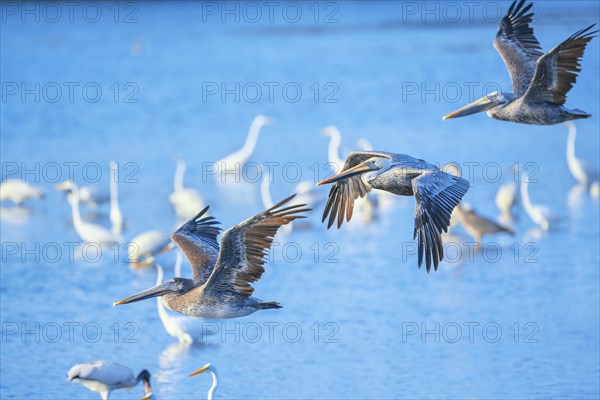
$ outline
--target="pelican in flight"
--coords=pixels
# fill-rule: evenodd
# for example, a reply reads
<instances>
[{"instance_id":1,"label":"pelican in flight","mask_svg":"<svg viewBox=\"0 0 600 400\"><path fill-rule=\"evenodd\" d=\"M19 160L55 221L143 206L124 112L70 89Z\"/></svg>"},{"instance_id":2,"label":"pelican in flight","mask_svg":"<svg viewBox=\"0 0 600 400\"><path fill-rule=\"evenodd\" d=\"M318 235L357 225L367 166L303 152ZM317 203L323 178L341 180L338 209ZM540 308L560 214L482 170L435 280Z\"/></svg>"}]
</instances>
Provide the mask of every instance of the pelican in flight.
<instances>
[{"instance_id":1,"label":"pelican in flight","mask_svg":"<svg viewBox=\"0 0 600 400\"><path fill-rule=\"evenodd\" d=\"M415 196L416 200L414 228L414 238L418 238L418 265L421 266L425 257L428 273L433 262L435 270L443 256L442 232L447 232L452 212L470 187L467 180L442 171L434 165L407 155L372 151L374 152L354 152L349 155L341 172L316 184L319 185L333 183L323 214L322 222L328 218L328 229L332 226L337 218L337 228L341 227L343 220L350 221L355 199L363 197L373 189L383 190L402 196Z\"/></svg>"},{"instance_id":2,"label":"pelican in flight","mask_svg":"<svg viewBox=\"0 0 600 400\"><path fill-rule=\"evenodd\" d=\"M116 243L121 240L120 236L103 227L103 226L83 221L81 217L79 206L80 201L79 190L76 184L71 181L65 181L56 186L56 190L65 190L70 192L70 196L68 198L72 211L73 224L77 233L80 237L83 240L90 243L97 243L101 245L106 245Z\"/></svg>"},{"instance_id":3,"label":"pelican in flight","mask_svg":"<svg viewBox=\"0 0 600 400\"><path fill-rule=\"evenodd\" d=\"M10 200L17 205L17 206L30 199L39 199L44 197L44 192L30 184L19 179L8 179L0 185L0 201Z\"/></svg>"},{"instance_id":4,"label":"pelican in flight","mask_svg":"<svg viewBox=\"0 0 600 400\"><path fill-rule=\"evenodd\" d=\"M204 207L202 198L198 192L194 189L184 187L183 183L186 166L185 162L181 159L178 158L174 180L174 191L169 197L169 201L173 206L177 215L187 220L194 216L198 211Z\"/></svg>"},{"instance_id":5,"label":"pelican in flight","mask_svg":"<svg viewBox=\"0 0 600 400\"><path fill-rule=\"evenodd\" d=\"M208 363L196 371L190 374L189 377L195 376L206 371L210 372L212 376L212 384L208 392L207 400L212 400L218 386L218 376L216 368L212 364Z\"/></svg>"},{"instance_id":6,"label":"pelican in flight","mask_svg":"<svg viewBox=\"0 0 600 400\"><path fill-rule=\"evenodd\" d=\"M514 235L512 228L499 224L479 214L471 207L460 203L456 209L457 213L458 212L461 223L465 229L476 241L478 245L481 245L482 237L485 235L505 232L511 235Z\"/></svg>"},{"instance_id":7,"label":"pelican in flight","mask_svg":"<svg viewBox=\"0 0 600 400\"><path fill-rule=\"evenodd\" d=\"M87 388L92 391L99 392L103 400L108 400L112 390L124 388L131 388L137 385L138 383L143 382L146 395L142 399L148 399L152 396L152 392L150 384L150 373L146 370L141 371L136 378L131 369L116 363L105 361L97 361L84 364L78 364L72 367L68 372L68 381L77 380Z\"/></svg>"},{"instance_id":8,"label":"pelican in flight","mask_svg":"<svg viewBox=\"0 0 600 400\"><path fill-rule=\"evenodd\" d=\"M241 170L251 156L255 148L262 127L273 122L272 118L264 115L257 115L253 120L249 129L246 140L242 148L217 161L216 165L221 176L226 176L226 174Z\"/></svg>"},{"instance_id":9,"label":"pelican in flight","mask_svg":"<svg viewBox=\"0 0 600 400\"><path fill-rule=\"evenodd\" d=\"M462 117L476 113L486 111L489 117L500 120L537 125L551 125L571 120L590 117L590 114L578 109L569 109L564 106L569 91L576 81L577 75L581 70L580 64L586 45L598 31L591 31L595 24L578 31L547 53L543 55L540 45L529 24L533 21L532 2L525 6L525 0L515 0L502 20L494 42L494 46L504 61L510 74L514 93L500 92L493 92L470 104L446 116L442 119Z\"/></svg>"},{"instance_id":10,"label":"pelican in flight","mask_svg":"<svg viewBox=\"0 0 600 400\"><path fill-rule=\"evenodd\" d=\"M173 278L161 284L115 303L114 306L138 301L159 296L168 309L195 317L216 318L233 318L246 316L260 310L282 308L276 301L264 302L252 296L254 290L250 284L260 279L264 271L263 265L278 228L299 218L304 218L299 214L309 211L304 204L284 206L294 198L294 194L269 209L229 229L222 235L220 248L217 239L220 229L216 225L220 224L212 217L206 217L207 207L182 226L172 235L172 239L184 253L189 261L193 271L193 279Z\"/></svg>"},{"instance_id":11,"label":"pelican in flight","mask_svg":"<svg viewBox=\"0 0 600 400\"><path fill-rule=\"evenodd\" d=\"M111 228L113 233L117 235L121 235L123 228L123 218L120 209L118 199L118 167L117 162L111 161L109 165L110 173L110 207L109 218L111 222Z\"/></svg>"},{"instance_id":12,"label":"pelican in flight","mask_svg":"<svg viewBox=\"0 0 600 400\"><path fill-rule=\"evenodd\" d=\"M127 246L128 256L128 260L132 268L136 269L149 263L145 261L142 263L139 262L143 259L148 259L157 255L167 252L175 247L171 241L170 236L170 232L157 230L149 230L151 231L144 232L136 236L130 240Z\"/></svg>"},{"instance_id":13,"label":"pelican in flight","mask_svg":"<svg viewBox=\"0 0 600 400\"><path fill-rule=\"evenodd\" d=\"M578 182L583 187L587 189L591 187L594 182L598 182L600 178L599 175L598 167L595 168L586 161L576 157L575 150L575 145L577 130L575 124L572 122L567 122L568 134L567 143L567 150L566 154L568 167L571 174Z\"/></svg>"}]
</instances>

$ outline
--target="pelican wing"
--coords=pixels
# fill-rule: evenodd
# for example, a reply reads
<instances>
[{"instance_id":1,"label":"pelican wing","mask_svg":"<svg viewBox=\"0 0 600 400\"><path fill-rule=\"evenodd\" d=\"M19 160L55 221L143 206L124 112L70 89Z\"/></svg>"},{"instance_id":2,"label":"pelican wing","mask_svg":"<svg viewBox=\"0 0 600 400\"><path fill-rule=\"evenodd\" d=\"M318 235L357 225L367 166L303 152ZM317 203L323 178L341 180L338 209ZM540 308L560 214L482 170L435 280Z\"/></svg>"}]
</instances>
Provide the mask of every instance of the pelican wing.
<instances>
[{"instance_id":1,"label":"pelican wing","mask_svg":"<svg viewBox=\"0 0 600 400\"><path fill-rule=\"evenodd\" d=\"M531 3L524 7L525 0L514 1L511 5L507 13L502 19L493 45L503 59L510 74L514 93L516 97L521 97L526 91L534 75L536 60L543 54L540 45L533 32L533 30L529 25L532 21L533 12L530 12L533 4Z\"/></svg>"},{"instance_id":2,"label":"pelican wing","mask_svg":"<svg viewBox=\"0 0 600 400\"><path fill-rule=\"evenodd\" d=\"M354 201L358 198L363 197L372 190L371 186L362 181L360 174L355 176L335 182L330 190L323 214L322 218L322 222L329 218L327 225L328 230L332 226L337 218L337 227L338 229L342 226L345 216L347 223L352 218ZM341 172L349 169L373 157L382 157L391 158L390 153L378 152L353 152L348 155Z\"/></svg>"},{"instance_id":3,"label":"pelican wing","mask_svg":"<svg viewBox=\"0 0 600 400\"><path fill-rule=\"evenodd\" d=\"M441 234L446 231L450 223L450 218L453 210L458 204L469 188L468 180L439 171L427 171L412 180L412 185L416 200L415 215L414 238L418 238L418 264L420 268L425 256L427 273L430 271L432 261L436 271L439 261L443 259L443 246Z\"/></svg>"},{"instance_id":4,"label":"pelican wing","mask_svg":"<svg viewBox=\"0 0 600 400\"><path fill-rule=\"evenodd\" d=\"M236 226L227 230L223 235L221 243L221 250L214 270L206 284L206 290L220 292L233 292L247 296L251 296L254 290L249 284L261 278L264 271L263 265L278 228L299 218L305 218L299 214L310 210L303 204L282 207L296 195L292 195L265 211L240 223Z\"/></svg>"},{"instance_id":5,"label":"pelican wing","mask_svg":"<svg viewBox=\"0 0 600 400\"><path fill-rule=\"evenodd\" d=\"M538 60L537 65L533 79L524 97L524 101L537 102L541 102L545 101L561 105L565 103L566 99L566 95L576 81L577 75L581 70L580 62L587 44L594 36L598 31L589 31L596 25L594 24L577 32L543 56Z\"/></svg>"},{"instance_id":6,"label":"pelican wing","mask_svg":"<svg viewBox=\"0 0 600 400\"><path fill-rule=\"evenodd\" d=\"M207 206L195 216L183 225L171 236L171 240L183 251L189 261L192 268L193 276L194 281L206 282L211 274L218 257L219 251L219 245L217 241L217 237L221 229L215 225L221 224L212 217L208 217L204 216L210 207Z\"/></svg>"}]
</instances>

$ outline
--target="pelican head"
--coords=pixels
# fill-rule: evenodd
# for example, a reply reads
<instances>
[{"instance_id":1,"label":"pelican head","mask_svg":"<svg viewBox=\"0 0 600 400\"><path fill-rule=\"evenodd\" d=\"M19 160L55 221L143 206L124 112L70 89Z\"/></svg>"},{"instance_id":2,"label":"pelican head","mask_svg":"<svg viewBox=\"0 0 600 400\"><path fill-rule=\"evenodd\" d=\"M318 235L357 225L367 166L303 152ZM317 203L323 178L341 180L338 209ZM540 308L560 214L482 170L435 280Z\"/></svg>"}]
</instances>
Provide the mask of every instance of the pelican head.
<instances>
[{"instance_id":1,"label":"pelican head","mask_svg":"<svg viewBox=\"0 0 600 400\"><path fill-rule=\"evenodd\" d=\"M384 157L373 157L351 168L344 170L337 174L331 177L317 183L318 186L331 183L349 178L356 175L361 175L364 180L368 181L391 168L391 159Z\"/></svg>"},{"instance_id":2,"label":"pelican head","mask_svg":"<svg viewBox=\"0 0 600 400\"><path fill-rule=\"evenodd\" d=\"M498 91L495 91L449 114L444 116L443 119L444 120L452 118L457 118L481 112L490 110L497 107L505 105L509 102L509 95Z\"/></svg>"},{"instance_id":3,"label":"pelican head","mask_svg":"<svg viewBox=\"0 0 600 400\"><path fill-rule=\"evenodd\" d=\"M113 303L114 306L131 303L155 297L160 296L164 296L181 295L191 290L196 286L193 280L177 277L156 286L119 301Z\"/></svg>"}]
</instances>

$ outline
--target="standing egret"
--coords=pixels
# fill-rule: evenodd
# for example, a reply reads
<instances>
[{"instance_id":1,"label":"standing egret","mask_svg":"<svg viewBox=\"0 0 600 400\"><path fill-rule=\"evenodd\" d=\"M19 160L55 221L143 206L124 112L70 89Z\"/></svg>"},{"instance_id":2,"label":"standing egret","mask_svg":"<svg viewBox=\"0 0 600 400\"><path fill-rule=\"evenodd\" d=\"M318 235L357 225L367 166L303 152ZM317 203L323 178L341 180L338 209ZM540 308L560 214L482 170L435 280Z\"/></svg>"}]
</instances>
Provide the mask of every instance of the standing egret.
<instances>
[{"instance_id":1,"label":"standing egret","mask_svg":"<svg viewBox=\"0 0 600 400\"><path fill-rule=\"evenodd\" d=\"M574 122L570 122L565 123L568 129L567 147L566 154L568 167L571 174L580 185L587 189L591 187L593 182L599 182L599 175L598 167L594 167L585 160L576 157L575 150L575 146L577 130Z\"/></svg>"},{"instance_id":2,"label":"standing egret","mask_svg":"<svg viewBox=\"0 0 600 400\"><path fill-rule=\"evenodd\" d=\"M204 207L202 198L198 192L194 189L184 187L183 182L186 166L185 162L181 159L177 159L177 164L174 181L174 190L169 197L169 201L173 206L177 215L185 219L188 219L196 215L198 211Z\"/></svg>"},{"instance_id":3,"label":"standing egret","mask_svg":"<svg viewBox=\"0 0 600 400\"><path fill-rule=\"evenodd\" d=\"M215 163L220 173L222 178L226 176L229 173L236 171L241 171L244 166L252 154L255 148L261 129L264 125L271 124L273 120L270 117L262 115L257 115L253 120L249 129L246 140L242 148L219 160Z\"/></svg>"},{"instance_id":4,"label":"standing egret","mask_svg":"<svg viewBox=\"0 0 600 400\"><path fill-rule=\"evenodd\" d=\"M536 205L532 204L529 195L528 189L529 181L529 177L527 173L523 173L523 174L520 186L521 196L523 202L523 206L526 212L533 222L540 226L545 231L549 230L551 217L549 211L546 206L540 205Z\"/></svg>"},{"instance_id":5,"label":"standing egret","mask_svg":"<svg viewBox=\"0 0 600 400\"><path fill-rule=\"evenodd\" d=\"M141 371L136 378L131 369L116 363L105 361L97 361L84 364L78 364L72 367L68 372L68 381L77 380L87 388L92 391L99 392L103 400L108 400L112 390L124 388L130 389L139 383L143 382L146 395L143 399L147 399L151 397L152 392L150 384L150 373L146 370Z\"/></svg>"},{"instance_id":6,"label":"standing egret","mask_svg":"<svg viewBox=\"0 0 600 400\"><path fill-rule=\"evenodd\" d=\"M39 199L44 197L44 192L41 190L26 182L16 179L8 179L0 185L0 201L10 200L17 205L19 205L30 199Z\"/></svg>"},{"instance_id":7,"label":"standing egret","mask_svg":"<svg viewBox=\"0 0 600 400\"><path fill-rule=\"evenodd\" d=\"M212 376L212 384L208 392L207 396L207 400L212 400L218 386L218 376L216 368L212 364L208 363L196 371L190 374L189 377L195 376L206 371L210 372Z\"/></svg>"},{"instance_id":8,"label":"standing egret","mask_svg":"<svg viewBox=\"0 0 600 400\"><path fill-rule=\"evenodd\" d=\"M123 220L119 205L118 196L118 164L112 160L109 165L110 171L110 209L109 218L111 222L111 228L112 232L116 235L121 235L123 228Z\"/></svg>"},{"instance_id":9,"label":"standing egret","mask_svg":"<svg viewBox=\"0 0 600 400\"><path fill-rule=\"evenodd\" d=\"M471 207L461 203L456 207L456 211L459 215L460 222L468 233L474 238L479 246L481 245L482 236L496 233L505 232L511 235L514 235L514 231L509 227L501 225L479 214Z\"/></svg>"},{"instance_id":10,"label":"standing egret","mask_svg":"<svg viewBox=\"0 0 600 400\"><path fill-rule=\"evenodd\" d=\"M102 226L91 223L85 222L81 219L79 204L79 191L77 186L71 181L66 181L55 186L59 190L66 190L70 191L69 202L71 204L73 223L76 231L82 240L91 243L96 243L102 245L107 245L119 242L122 239L117 235Z\"/></svg>"},{"instance_id":11,"label":"standing egret","mask_svg":"<svg viewBox=\"0 0 600 400\"><path fill-rule=\"evenodd\" d=\"M260 310L282 308L276 301L264 302L252 296L254 290L250 284L260 279L264 271L264 263L278 228L299 218L304 218L300 214L310 210L301 205L286 205L295 196L290 196L269 209L227 230L222 236L220 248L217 239L220 230L216 225L220 223L212 217L206 217L207 207L180 228L173 234L172 239L187 256L193 271L193 279L174 278L154 287L114 303L114 306L160 296L167 308L190 316L213 318L233 318L245 316Z\"/></svg>"},{"instance_id":12,"label":"standing egret","mask_svg":"<svg viewBox=\"0 0 600 400\"><path fill-rule=\"evenodd\" d=\"M578 109L569 109L564 106L568 93L576 81L577 75L581 70L580 64L586 46L598 31L590 31L596 24L591 25L578 31L546 54L542 53L540 45L530 25L533 15L531 2L525 6L525 0L515 0L502 20L494 42L494 47L503 59L510 74L514 93L502 92L493 92L470 104L446 116L442 119L456 118L486 111L488 116L495 119L527 124L544 125L551 125L571 120L590 117L590 114Z\"/></svg>"},{"instance_id":13,"label":"standing egret","mask_svg":"<svg viewBox=\"0 0 600 400\"><path fill-rule=\"evenodd\" d=\"M517 201L518 187L516 183L512 182L507 182L500 186L496 194L495 199L495 203L497 207L501 213L501 218L506 221L510 221L512 218L512 212L513 208Z\"/></svg>"},{"instance_id":14,"label":"standing egret","mask_svg":"<svg viewBox=\"0 0 600 400\"><path fill-rule=\"evenodd\" d=\"M421 266L425 255L427 271L429 272L432 262L436 271L439 262L443 257L443 246L441 232L446 232L450 222L451 213L469 189L469 182L463 178L443 172L434 165L407 155L376 151L372 152L354 152L349 155L341 172L316 184L319 185L333 183L323 214L322 222L329 217L328 230L337 219L337 227L340 228L344 220L351 221L355 199L363 197L373 189L384 190L400 196L415 196L416 200L414 230L414 238L418 238L418 265Z\"/></svg>"}]
</instances>

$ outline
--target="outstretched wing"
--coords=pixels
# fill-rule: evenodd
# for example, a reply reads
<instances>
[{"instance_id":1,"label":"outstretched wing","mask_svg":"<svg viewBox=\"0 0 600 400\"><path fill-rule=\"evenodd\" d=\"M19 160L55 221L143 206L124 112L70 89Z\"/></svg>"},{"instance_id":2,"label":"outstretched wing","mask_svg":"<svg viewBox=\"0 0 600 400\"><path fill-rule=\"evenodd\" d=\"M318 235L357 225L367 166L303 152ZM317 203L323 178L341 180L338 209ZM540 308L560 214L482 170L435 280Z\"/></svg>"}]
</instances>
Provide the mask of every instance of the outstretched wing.
<instances>
[{"instance_id":1,"label":"outstretched wing","mask_svg":"<svg viewBox=\"0 0 600 400\"><path fill-rule=\"evenodd\" d=\"M236 226L227 230L222 236L221 249L214 271L206 283L205 290L221 292L235 292L247 296L251 296L254 290L249 284L261 278L264 271L264 262L279 227L289 223L296 219L305 217L299 214L310 210L303 204L281 207L296 196L292 195L265 211L244 221Z\"/></svg>"},{"instance_id":2,"label":"outstretched wing","mask_svg":"<svg viewBox=\"0 0 600 400\"><path fill-rule=\"evenodd\" d=\"M334 223L337 217L337 228L339 229L342 225L345 217L347 222L351 220L354 202L359 197L363 197L372 190L371 186L362 181L360 174L346 179L335 182L330 190L321 221L323 222L329 217L327 228L329 229ZM378 152L353 152L348 155L341 173L373 157L382 157L391 158L390 153Z\"/></svg>"},{"instance_id":3,"label":"outstretched wing","mask_svg":"<svg viewBox=\"0 0 600 400\"><path fill-rule=\"evenodd\" d=\"M215 225L221 224L212 217L204 217L209 208L208 205L194 217L187 222L171 235L171 239L183 252L190 263L192 269L194 281L206 282L210 276L219 254L219 245L217 241L217 237L221 229Z\"/></svg>"},{"instance_id":4,"label":"outstretched wing","mask_svg":"<svg viewBox=\"0 0 600 400\"><path fill-rule=\"evenodd\" d=\"M577 32L543 56L538 61L534 76L529 88L525 94L524 101L539 102L545 101L561 105L566 102L566 95L576 81L577 75L581 70L580 62L587 44L594 36L598 31L589 31L596 25L594 24Z\"/></svg>"},{"instance_id":5,"label":"outstretched wing","mask_svg":"<svg viewBox=\"0 0 600 400\"><path fill-rule=\"evenodd\" d=\"M416 200L415 215L414 238L418 238L418 264L420 268L425 256L427 272L430 272L432 261L436 271L439 261L443 259L443 246L441 234L446 231L450 223L450 217L453 210L458 204L469 188L468 180L439 171L427 171L411 181Z\"/></svg>"},{"instance_id":6,"label":"outstretched wing","mask_svg":"<svg viewBox=\"0 0 600 400\"><path fill-rule=\"evenodd\" d=\"M531 3L524 7L525 0L515 1L511 5L507 13L503 18L500 23L499 29L493 44L505 63L511 78L514 93L516 97L521 97L526 91L535 73L535 64L537 59L543 54L540 45L533 32L533 30L529 25L532 21L533 12L530 12L533 4Z\"/></svg>"}]
</instances>

